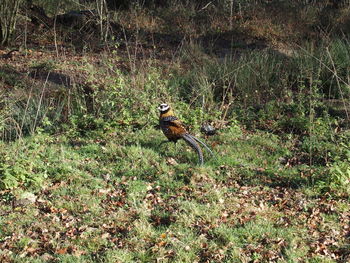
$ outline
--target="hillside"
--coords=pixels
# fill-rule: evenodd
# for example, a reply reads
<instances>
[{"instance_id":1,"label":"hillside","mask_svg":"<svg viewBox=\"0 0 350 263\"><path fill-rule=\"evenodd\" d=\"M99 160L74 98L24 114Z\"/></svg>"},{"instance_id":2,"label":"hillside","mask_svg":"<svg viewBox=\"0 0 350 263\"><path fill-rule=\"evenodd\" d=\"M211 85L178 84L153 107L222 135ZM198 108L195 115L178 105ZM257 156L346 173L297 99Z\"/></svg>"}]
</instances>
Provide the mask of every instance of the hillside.
<instances>
[{"instance_id":1,"label":"hillside","mask_svg":"<svg viewBox=\"0 0 350 263\"><path fill-rule=\"evenodd\" d=\"M350 133L349 129L350 85L349 4L345 1L173 1L59 1L33 1L20 2L16 26L12 36L0 49L0 262L330 262L350 262ZM203 148L205 165L199 167L196 153L184 142L161 144L165 138L159 128L157 106L167 101L192 133L206 142L215 154L213 158ZM215 134L210 136L202 132L203 124L215 127Z\"/></svg>"}]
</instances>

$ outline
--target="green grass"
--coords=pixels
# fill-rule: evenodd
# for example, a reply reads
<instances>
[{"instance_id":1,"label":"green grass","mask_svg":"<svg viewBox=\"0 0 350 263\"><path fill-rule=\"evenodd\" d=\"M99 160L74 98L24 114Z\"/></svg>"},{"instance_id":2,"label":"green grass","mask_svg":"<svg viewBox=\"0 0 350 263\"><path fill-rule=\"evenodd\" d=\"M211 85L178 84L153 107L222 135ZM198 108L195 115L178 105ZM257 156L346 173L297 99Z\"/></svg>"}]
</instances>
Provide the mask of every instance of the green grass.
<instances>
[{"instance_id":1,"label":"green grass","mask_svg":"<svg viewBox=\"0 0 350 263\"><path fill-rule=\"evenodd\" d=\"M110 129L95 136L81 137L78 145L75 139L62 135L53 137L44 134L24 139L20 142L4 144L3 152L10 153L16 149L22 154L10 157L18 161L27 159L32 161L31 172L40 171L46 175L41 185L27 182L10 192L3 192L0 239L2 246L2 260L16 262L45 262L49 259L61 262L182 262L243 262L249 260L263 261L297 262L306 258L310 262L335 262L330 255L319 256L317 250L323 236L337 238L337 243L326 244L325 250L336 254L347 246L346 234L341 230L345 221L341 214L350 207L347 202L319 199L317 189L301 176L299 165L287 166L281 164L279 158L291 158L293 154L292 144L277 135L261 132L247 134L226 129L206 140L209 144L215 143L214 151L217 159L212 159L206 155L207 163L202 167L196 166L197 156L184 142L176 146L169 144L158 147L163 138L161 132L150 127L146 127L140 130L128 132L129 138L119 138L120 131ZM25 188L37 195L36 203L24 206L16 205L12 208L11 199L16 200ZM177 163L169 162L172 157ZM323 209L319 215L316 209Z\"/></svg>"}]
</instances>

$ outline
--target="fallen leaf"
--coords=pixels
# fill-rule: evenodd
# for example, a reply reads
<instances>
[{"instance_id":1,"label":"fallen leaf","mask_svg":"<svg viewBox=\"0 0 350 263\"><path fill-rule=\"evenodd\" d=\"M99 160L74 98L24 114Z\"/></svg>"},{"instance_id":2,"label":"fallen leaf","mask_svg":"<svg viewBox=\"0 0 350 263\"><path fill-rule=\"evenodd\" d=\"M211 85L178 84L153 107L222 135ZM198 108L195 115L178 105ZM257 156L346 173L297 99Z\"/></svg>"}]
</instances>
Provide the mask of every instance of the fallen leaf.
<instances>
[{"instance_id":1,"label":"fallen leaf","mask_svg":"<svg viewBox=\"0 0 350 263\"><path fill-rule=\"evenodd\" d=\"M56 254L62 255L67 253L67 248L63 248L56 250Z\"/></svg>"}]
</instances>

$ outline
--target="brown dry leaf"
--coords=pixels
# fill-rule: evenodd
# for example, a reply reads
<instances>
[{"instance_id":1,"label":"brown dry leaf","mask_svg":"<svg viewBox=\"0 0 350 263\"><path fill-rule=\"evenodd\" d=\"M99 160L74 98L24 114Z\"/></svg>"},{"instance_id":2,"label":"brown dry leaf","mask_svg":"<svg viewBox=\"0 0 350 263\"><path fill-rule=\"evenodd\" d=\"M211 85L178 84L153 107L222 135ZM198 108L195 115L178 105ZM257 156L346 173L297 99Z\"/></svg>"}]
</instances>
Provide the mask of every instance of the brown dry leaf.
<instances>
[{"instance_id":1,"label":"brown dry leaf","mask_svg":"<svg viewBox=\"0 0 350 263\"><path fill-rule=\"evenodd\" d=\"M110 237L110 233L107 232L107 233L102 234L101 237L102 239L106 239Z\"/></svg>"},{"instance_id":2,"label":"brown dry leaf","mask_svg":"<svg viewBox=\"0 0 350 263\"><path fill-rule=\"evenodd\" d=\"M163 247L168 243L164 241L160 241L157 245L159 246L157 247Z\"/></svg>"},{"instance_id":3,"label":"brown dry leaf","mask_svg":"<svg viewBox=\"0 0 350 263\"><path fill-rule=\"evenodd\" d=\"M67 247L56 250L56 254L63 255L67 253L67 248L65 248Z\"/></svg>"},{"instance_id":4,"label":"brown dry leaf","mask_svg":"<svg viewBox=\"0 0 350 263\"><path fill-rule=\"evenodd\" d=\"M101 196L109 193L110 191L110 189L99 189L98 191L98 195Z\"/></svg>"},{"instance_id":5,"label":"brown dry leaf","mask_svg":"<svg viewBox=\"0 0 350 263\"><path fill-rule=\"evenodd\" d=\"M256 168L256 171L259 172L264 172L265 170L265 168L261 167Z\"/></svg>"},{"instance_id":6,"label":"brown dry leaf","mask_svg":"<svg viewBox=\"0 0 350 263\"><path fill-rule=\"evenodd\" d=\"M36 252L38 249L39 248L29 247L26 249L27 252L31 254Z\"/></svg>"}]
</instances>

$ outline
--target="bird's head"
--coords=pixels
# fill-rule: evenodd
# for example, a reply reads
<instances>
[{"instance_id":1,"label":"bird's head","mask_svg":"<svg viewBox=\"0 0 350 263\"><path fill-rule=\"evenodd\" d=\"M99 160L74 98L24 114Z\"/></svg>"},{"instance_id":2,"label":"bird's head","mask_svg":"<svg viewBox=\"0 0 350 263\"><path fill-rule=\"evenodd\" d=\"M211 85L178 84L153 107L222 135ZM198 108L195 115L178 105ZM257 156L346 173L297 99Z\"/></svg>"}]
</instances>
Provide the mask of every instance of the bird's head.
<instances>
[{"instance_id":1,"label":"bird's head","mask_svg":"<svg viewBox=\"0 0 350 263\"><path fill-rule=\"evenodd\" d=\"M170 106L168 104L164 103L163 103L159 105L158 110L162 113L163 113L169 110L170 108Z\"/></svg>"}]
</instances>

